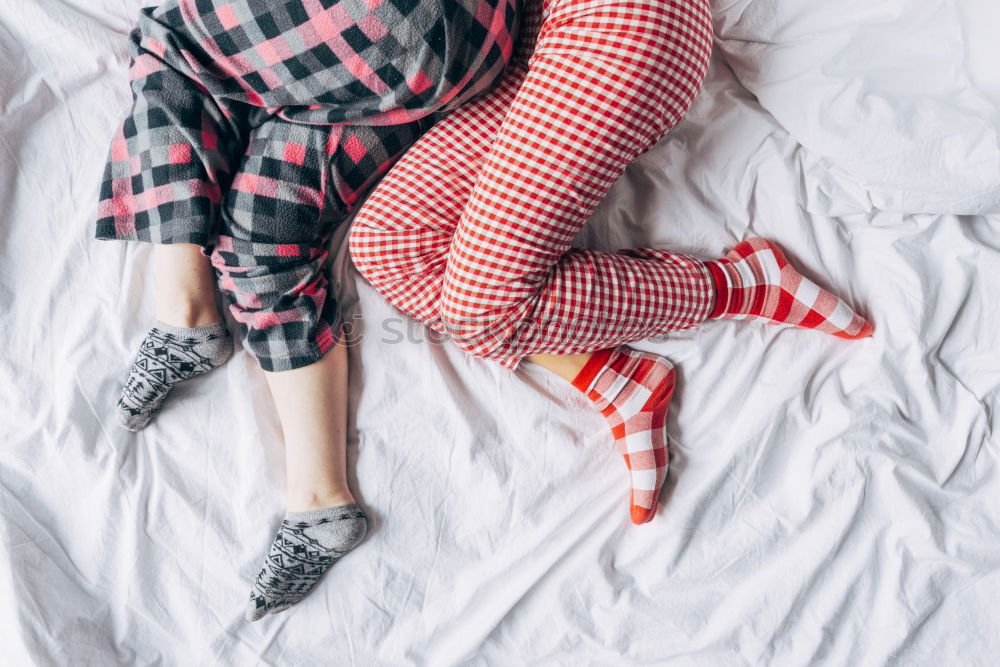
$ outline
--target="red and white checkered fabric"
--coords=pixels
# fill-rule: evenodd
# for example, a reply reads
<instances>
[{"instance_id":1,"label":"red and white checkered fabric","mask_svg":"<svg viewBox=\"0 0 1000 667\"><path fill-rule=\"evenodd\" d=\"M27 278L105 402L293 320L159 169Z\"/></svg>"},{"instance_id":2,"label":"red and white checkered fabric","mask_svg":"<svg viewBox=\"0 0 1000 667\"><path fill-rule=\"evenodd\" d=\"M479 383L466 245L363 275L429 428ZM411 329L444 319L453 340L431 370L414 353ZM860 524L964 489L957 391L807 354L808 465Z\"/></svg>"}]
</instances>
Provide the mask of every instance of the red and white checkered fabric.
<instances>
[{"instance_id":1,"label":"red and white checkered fabric","mask_svg":"<svg viewBox=\"0 0 1000 667\"><path fill-rule=\"evenodd\" d=\"M727 319L766 319L775 324L785 324L812 329L847 339L857 339L871 336L874 328L844 301L805 277L788 261L783 252L775 243L762 238L751 238L737 245L721 260L707 263L718 284L718 300L711 316Z\"/></svg>"},{"instance_id":2,"label":"red and white checkered fabric","mask_svg":"<svg viewBox=\"0 0 1000 667\"><path fill-rule=\"evenodd\" d=\"M351 253L360 272L394 304L436 330L448 335L465 350L513 368L527 354L587 352L694 326L706 320L715 296L711 276L702 261L655 248L605 252L570 248L572 240L626 166L655 143L684 115L704 79L712 44L710 8L705 0L526 0L518 49L499 87L438 121L397 163L361 208L350 234Z\"/></svg>"},{"instance_id":3,"label":"red and white checkered fabric","mask_svg":"<svg viewBox=\"0 0 1000 667\"><path fill-rule=\"evenodd\" d=\"M623 456L629 471L631 487L630 516L633 523L642 524L653 518L662 486L665 479L669 460L666 438L666 418L675 383L675 372L669 361L657 355L636 351L623 346L617 349L600 351L594 354L573 382L574 386L587 395L609 423L616 444Z\"/></svg>"}]
</instances>

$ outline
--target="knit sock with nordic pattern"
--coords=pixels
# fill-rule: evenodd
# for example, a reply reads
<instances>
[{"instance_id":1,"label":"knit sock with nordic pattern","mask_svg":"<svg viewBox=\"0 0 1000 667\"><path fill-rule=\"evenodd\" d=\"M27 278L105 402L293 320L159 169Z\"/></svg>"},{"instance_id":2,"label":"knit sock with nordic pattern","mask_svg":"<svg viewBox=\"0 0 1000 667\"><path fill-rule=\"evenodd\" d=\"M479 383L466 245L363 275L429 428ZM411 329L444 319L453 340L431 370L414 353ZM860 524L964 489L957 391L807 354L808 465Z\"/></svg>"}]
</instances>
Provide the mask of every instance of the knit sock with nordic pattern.
<instances>
[{"instance_id":1,"label":"knit sock with nordic pattern","mask_svg":"<svg viewBox=\"0 0 1000 667\"><path fill-rule=\"evenodd\" d=\"M675 382L675 374L672 364L663 357L622 347L595 352L574 380L573 385L588 397L609 423L616 445L623 456L630 475L630 517L633 523L642 524L653 518L668 464L668 454L666 438L666 417Z\"/></svg>"},{"instance_id":2,"label":"knit sock with nordic pattern","mask_svg":"<svg viewBox=\"0 0 1000 667\"><path fill-rule=\"evenodd\" d=\"M706 263L713 276L717 291L717 303L709 318L746 319L766 318L775 323L784 323L817 330L847 339L857 339L871 336L874 330L871 324L851 309L843 300L804 277L791 265L780 248L772 242L761 238L751 238L735 246L723 259Z\"/></svg>"},{"instance_id":3,"label":"knit sock with nordic pattern","mask_svg":"<svg viewBox=\"0 0 1000 667\"><path fill-rule=\"evenodd\" d=\"M174 327L157 321L144 339L124 385L123 392L117 406L117 413L120 424L128 430L137 431L145 427L161 407L168 393L175 384L205 373L223 364L233 354L233 343L232 338L223 322L192 328Z\"/></svg>"},{"instance_id":4,"label":"knit sock with nordic pattern","mask_svg":"<svg viewBox=\"0 0 1000 667\"><path fill-rule=\"evenodd\" d=\"M247 620L256 621L268 614L281 612L300 601L311 592L325 572L340 558L359 543L367 533L366 516L357 503L301 512L287 512L250 594L250 599L245 614Z\"/></svg>"}]
</instances>

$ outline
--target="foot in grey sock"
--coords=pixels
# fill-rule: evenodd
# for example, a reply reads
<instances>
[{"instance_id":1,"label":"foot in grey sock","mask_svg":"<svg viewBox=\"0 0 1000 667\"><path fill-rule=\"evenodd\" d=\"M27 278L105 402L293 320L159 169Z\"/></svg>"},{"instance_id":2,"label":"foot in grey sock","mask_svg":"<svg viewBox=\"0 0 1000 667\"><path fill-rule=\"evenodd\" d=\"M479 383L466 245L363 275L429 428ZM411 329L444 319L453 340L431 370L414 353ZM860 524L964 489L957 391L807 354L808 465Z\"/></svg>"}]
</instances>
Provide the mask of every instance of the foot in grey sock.
<instances>
[{"instance_id":1,"label":"foot in grey sock","mask_svg":"<svg viewBox=\"0 0 1000 667\"><path fill-rule=\"evenodd\" d=\"M180 382L205 373L219 366L229 359L233 352L233 340L223 322L195 328L174 327L157 321L141 344L139 352L131 368L118 404L117 413L120 424L128 430L137 431L145 427L161 407L172 386Z\"/></svg>"},{"instance_id":2,"label":"foot in grey sock","mask_svg":"<svg viewBox=\"0 0 1000 667\"><path fill-rule=\"evenodd\" d=\"M252 589L245 615L247 620L255 621L270 613L281 612L303 599L316 585L325 572L341 557L362 541L367 531L366 516L357 503L303 512L288 512L285 517Z\"/></svg>"}]
</instances>

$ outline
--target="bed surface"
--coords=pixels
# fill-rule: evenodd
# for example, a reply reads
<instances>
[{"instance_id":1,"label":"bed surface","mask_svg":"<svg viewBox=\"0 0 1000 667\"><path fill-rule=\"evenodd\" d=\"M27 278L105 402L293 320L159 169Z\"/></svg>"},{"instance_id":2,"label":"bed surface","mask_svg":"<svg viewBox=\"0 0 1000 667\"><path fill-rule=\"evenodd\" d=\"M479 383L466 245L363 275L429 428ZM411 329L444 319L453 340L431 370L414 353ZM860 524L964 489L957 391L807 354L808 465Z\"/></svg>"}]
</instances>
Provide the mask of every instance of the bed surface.
<instances>
[{"instance_id":1,"label":"bed surface","mask_svg":"<svg viewBox=\"0 0 1000 667\"><path fill-rule=\"evenodd\" d=\"M400 315L357 276L341 250L334 268L362 340L351 349L351 481L372 520L368 539L332 570L316 593L290 612L251 625L242 618L243 602L283 511L284 475L280 431L261 372L242 350L222 369L179 389L154 424L137 436L116 427L112 412L122 378L153 315L149 246L92 241L96 196L108 140L128 106L126 37L140 3L133 0L27 0L0 7L0 530L0 645L10 665L427 665L590 664L735 665L988 665L1000 651L1000 423L1000 208L991 208L990 174L968 174L963 154L938 155L950 179L986 184L944 213L917 197L921 181L907 182L914 210L876 207L879 184L841 154L825 155L817 132L791 133L778 118L810 118L740 84L739 43L717 48L705 87L685 121L629 169L581 235L579 244L610 249L652 244L713 258L749 234L774 238L815 279L845 296L876 324L875 337L855 343L782 327L719 322L636 346L667 355L680 371L668 425L674 461L656 520L639 528L627 522L627 475L601 420L567 384L528 367L516 374L464 355ZM986 127L1000 115L999 46L994 44L1000 13L986 0L975 0L940 22L942 56L961 64L964 90ZM1000 149L985 143L975 149L982 169Z\"/></svg>"}]
</instances>

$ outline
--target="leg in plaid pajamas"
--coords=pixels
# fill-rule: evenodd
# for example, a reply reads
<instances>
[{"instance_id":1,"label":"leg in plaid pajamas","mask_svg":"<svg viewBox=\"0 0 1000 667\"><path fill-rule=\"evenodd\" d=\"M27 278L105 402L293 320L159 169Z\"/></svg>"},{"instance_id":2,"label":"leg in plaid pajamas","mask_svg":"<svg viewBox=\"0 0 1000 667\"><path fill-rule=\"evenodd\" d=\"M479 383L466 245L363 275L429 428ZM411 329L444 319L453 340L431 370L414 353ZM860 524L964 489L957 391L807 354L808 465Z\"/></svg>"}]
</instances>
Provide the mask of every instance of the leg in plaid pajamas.
<instances>
[{"instance_id":1,"label":"leg in plaid pajamas","mask_svg":"<svg viewBox=\"0 0 1000 667\"><path fill-rule=\"evenodd\" d=\"M126 386L128 425L140 429L159 408L171 385L212 369L229 357L224 325L215 306L211 266L245 334L245 345L266 373L285 436L289 510L254 585L246 615L250 621L287 608L307 595L326 570L364 537L367 521L348 488L345 471L346 355L339 337L339 314L324 272L329 234L398 155L441 115L482 93L496 83L512 52L515 0L168 0L143 12L132 42L134 107L114 138L100 200L97 237L157 242L158 295L157 313L177 326L154 328Z\"/></svg>"},{"instance_id":2,"label":"leg in plaid pajamas","mask_svg":"<svg viewBox=\"0 0 1000 667\"><path fill-rule=\"evenodd\" d=\"M713 264L657 248L607 252L570 248L571 241L626 166L656 142L683 116L700 86L708 64L712 35L708 4L703 0L547 0L526 6L522 42L499 88L438 122L393 168L356 217L350 238L352 255L360 272L394 304L451 339L465 350L512 368L527 356L574 382L606 416L632 475L630 515L635 524L651 520L666 470L665 417L674 382L673 369L666 359L616 345L702 324L709 317L761 317L819 328L847 337L867 336L871 328L839 299L803 279L768 242L756 242Z\"/></svg>"},{"instance_id":3,"label":"leg in plaid pajamas","mask_svg":"<svg viewBox=\"0 0 1000 667\"><path fill-rule=\"evenodd\" d=\"M242 163L220 205L221 227L211 258L219 278L219 286L229 300L234 317L242 325L246 345L265 371L291 370L315 363L333 347L341 328L339 307L331 292L327 277L328 241L333 228L344 219L371 181L389 166L399 153L418 138L422 123L394 126L315 126L292 123L275 116L253 130Z\"/></svg>"},{"instance_id":4,"label":"leg in plaid pajamas","mask_svg":"<svg viewBox=\"0 0 1000 667\"><path fill-rule=\"evenodd\" d=\"M268 230L249 230L254 221L236 219L257 214L287 223L282 232L302 237L302 216L323 227L338 198L341 218L386 166L440 115L481 94L497 80L512 51L513 0L365 0L269 2L258 0L173 0L143 11L132 41L134 108L114 139L101 195L97 237L209 246L218 223L233 225L237 233L224 236L214 262L229 289L264 289L264 294L235 295L232 301L249 333L246 343L266 370L291 370L316 361L333 343L330 314L322 314L317 292L297 285L287 266L322 260L316 241L284 243ZM338 187L327 188L323 157L344 154ZM263 313L253 297L265 299L283 287L294 288L271 313ZM289 147L287 154L276 154L261 141ZM279 275L273 284L261 277L271 266ZM249 265L256 256L262 260L251 271ZM282 178L304 185L297 190Z\"/></svg>"}]
</instances>

